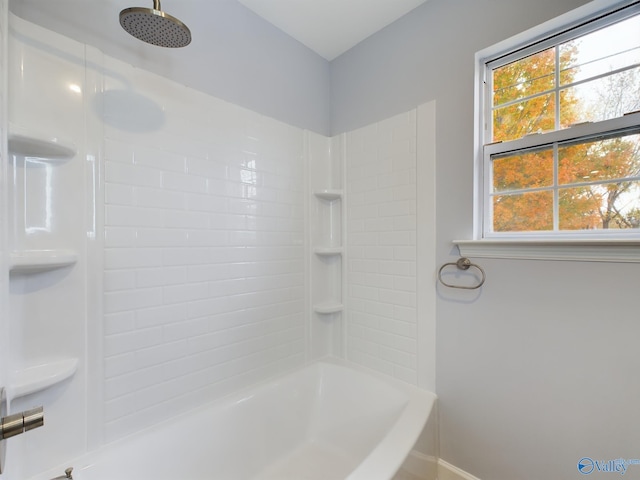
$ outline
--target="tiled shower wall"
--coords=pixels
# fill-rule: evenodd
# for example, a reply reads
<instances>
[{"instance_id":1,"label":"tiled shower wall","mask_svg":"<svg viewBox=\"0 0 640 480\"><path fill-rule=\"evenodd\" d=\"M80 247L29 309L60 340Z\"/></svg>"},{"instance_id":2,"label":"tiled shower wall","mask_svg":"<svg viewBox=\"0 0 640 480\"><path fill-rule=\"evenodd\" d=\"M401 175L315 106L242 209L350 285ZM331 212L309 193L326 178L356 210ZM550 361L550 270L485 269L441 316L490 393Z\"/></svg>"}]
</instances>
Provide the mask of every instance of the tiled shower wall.
<instances>
[{"instance_id":1,"label":"tiled shower wall","mask_svg":"<svg viewBox=\"0 0 640 480\"><path fill-rule=\"evenodd\" d=\"M47 98L35 104L47 112L47 133L60 131L62 114L73 119L65 135L86 148L64 165L73 171L74 184L67 190L87 198L84 206L73 197L73 210L86 211L84 222L79 216L73 232L81 258L71 271L86 279L72 293L85 301L57 332L63 339L40 338L65 354L80 358L79 370L70 382L39 396L50 412L49 428L39 432L41 445L57 445L45 459L36 450L23 448L24 477L52 466L52 462L79 455L83 446L91 449L303 363L315 339L311 334L307 276L309 227L306 208L310 194L308 162L327 157L326 149L305 152L305 145L327 145L326 138L257 114L105 56L97 50L16 19L15 29L28 39L27 58L36 65L24 86L24 98L31 98L30 88ZM414 384L418 382L416 287L416 178L417 121L415 111L340 136L347 146L337 153L346 164L346 183L326 180L331 189L344 185L347 225L346 353L349 359ZM69 415L58 415L54 404L74 413L73 429L65 422ZM68 108L70 81L78 95L76 109ZM24 101L15 112L29 113L34 106ZM25 325L12 318L12 325L21 332ZM49 90L40 89L45 80Z\"/></svg>"},{"instance_id":2,"label":"tiled shower wall","mask_svg":"<svg viewBox=\"0 0 640 480\"><path fill-rule=\"evenodd\" d=\"M105 397L106 441L166 418L167 412L179 412L304 362L305 345L304 280L304 186L303 131L179 85L108 58L104 69L118 75L105 77L104 225ZM124 90L118 78L127 78L131 84Z\"/></svg>"},{"instance_id":3,"label":"tiled shower wall","mask_svg":"<svg viewBox=\"0 0 640 480\"><path fill-rule=\"evenodd\" d=\"M348 133L346 150L347 176L348 313L347 346L350 360L413 384L417 384L417 336L418 332L416 290L416 199L417 111L408 112Z\"/></svg>"}]
</instances>

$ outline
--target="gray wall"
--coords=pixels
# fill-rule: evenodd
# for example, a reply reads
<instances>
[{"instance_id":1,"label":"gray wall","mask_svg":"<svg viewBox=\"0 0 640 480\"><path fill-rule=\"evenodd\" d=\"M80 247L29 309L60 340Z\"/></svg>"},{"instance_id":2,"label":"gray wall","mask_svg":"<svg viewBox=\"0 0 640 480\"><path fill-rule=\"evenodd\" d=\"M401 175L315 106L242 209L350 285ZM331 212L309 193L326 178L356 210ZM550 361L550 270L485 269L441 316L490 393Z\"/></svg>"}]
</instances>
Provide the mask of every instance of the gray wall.
<instances>
[{"instance_id":1,"label":"gray wall","mask_svg":"<svg viewBox=\"0 0 640 480\"><path fill-rule=\"evenodd\" d=\"M193 42L184 49L168 49L151 46L135 40L123 31L117 21L120 9L132 6L152 6L152 0L57 0L53 1L31 0L10 0L10 10L20 17L84 43L95 46L105 53L126 62L240 106L299 127L308 129L325 135L329 135L329 62L283 32L270 24L235 0L212 0L207 2L173 1L162 2L163 9L188 24L193 34ZM77 14L72 18L66 18L59 6L70 6Z\"/></svg>"},{"instance_id":2,"label":"gray wall","mask_svg":"<svg viewBox=\"0 0 640 480\"><path fill-rule=\"evenodd\" d=\"M637 295L640 266L633 264L498 260L477 260L486 270L488 280L480 293L439 289L437 308L437 392L440 398L441 458L485 480L527 480L580 478L576 465L583 456L605 459L640 457L640 393L638 344L640 335ZM331 63L332 134L360 127L434 99L437 103L437 258L440 265L454 258L451 240L472 238L474 53L587 2L581 0L431 0ZM640 476L640 466L630 467L628 475ZM607 474L592 474L591 478L606 478Z\"/></svg>"}]
</instances>

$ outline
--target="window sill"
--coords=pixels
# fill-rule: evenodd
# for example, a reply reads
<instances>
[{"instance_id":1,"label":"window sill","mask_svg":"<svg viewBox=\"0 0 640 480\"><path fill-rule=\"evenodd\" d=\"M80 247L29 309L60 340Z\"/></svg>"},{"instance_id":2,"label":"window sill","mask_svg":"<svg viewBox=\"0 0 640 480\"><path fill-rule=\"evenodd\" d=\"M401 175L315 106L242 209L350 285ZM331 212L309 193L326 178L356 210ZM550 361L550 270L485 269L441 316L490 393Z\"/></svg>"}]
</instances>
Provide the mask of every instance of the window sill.
<instances>
[{"instance_id":1,"label":"window sill","mask_svg":"<svg viewBox=\"0 0 640 480\"><path fill-rule=\"evenodd\" d=\"M610 262L617 263L640 263L640 240L588 239L574 240L504 240L484 239L482 240L454 240L453 243L458 246L461 255L465 257L548 260L573 261Z\"/></svg>"}]
</instances>

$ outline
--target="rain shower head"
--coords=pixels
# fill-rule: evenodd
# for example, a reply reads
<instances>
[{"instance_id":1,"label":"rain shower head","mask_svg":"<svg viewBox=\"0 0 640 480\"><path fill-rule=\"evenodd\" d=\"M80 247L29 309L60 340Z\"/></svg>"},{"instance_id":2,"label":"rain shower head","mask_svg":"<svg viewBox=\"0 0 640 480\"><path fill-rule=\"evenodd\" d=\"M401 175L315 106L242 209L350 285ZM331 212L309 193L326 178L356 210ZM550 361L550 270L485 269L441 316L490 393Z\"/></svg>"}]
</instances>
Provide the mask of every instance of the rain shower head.
<instances>
[{"instance_id":1,"label":"rain shower head","mask_svg":"<svg viewBox=\"0 0 640 480\"><path fill-rule=\"evenodd\" d=\"M191 41L191 33L188 27L178 19L162 11L160 4L160 0L154 0L154 8L133 7L122 10L119 17L121 26L131 35L147 43L158 46L173 48L177 48L187 46Z\"/></svg>"}]
</instances>

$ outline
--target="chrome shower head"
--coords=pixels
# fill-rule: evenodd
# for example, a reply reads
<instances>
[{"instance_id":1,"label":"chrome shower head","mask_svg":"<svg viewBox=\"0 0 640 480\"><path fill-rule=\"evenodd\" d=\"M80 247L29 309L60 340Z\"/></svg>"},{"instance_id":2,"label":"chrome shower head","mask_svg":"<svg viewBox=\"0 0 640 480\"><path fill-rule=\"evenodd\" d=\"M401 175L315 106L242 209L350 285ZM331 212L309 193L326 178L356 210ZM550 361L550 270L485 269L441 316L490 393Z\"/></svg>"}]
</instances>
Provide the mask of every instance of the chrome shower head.
<instances>
[{"instance_id":1,"label":"chrome shower head","mask_svg":"<svg viewBox=\"0 0 640 480\"><path fill-rule=\"evenodd\" d=\"M173 48L177 48L187 46L191 41L191 33L188 27L178 19L162 11L160 4L160 0L154 0L154 8L133 7L122 10L119 17L121 26L131 35L147 43L158 46Z\"/></svg>"}]
</instances>

